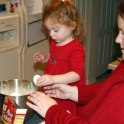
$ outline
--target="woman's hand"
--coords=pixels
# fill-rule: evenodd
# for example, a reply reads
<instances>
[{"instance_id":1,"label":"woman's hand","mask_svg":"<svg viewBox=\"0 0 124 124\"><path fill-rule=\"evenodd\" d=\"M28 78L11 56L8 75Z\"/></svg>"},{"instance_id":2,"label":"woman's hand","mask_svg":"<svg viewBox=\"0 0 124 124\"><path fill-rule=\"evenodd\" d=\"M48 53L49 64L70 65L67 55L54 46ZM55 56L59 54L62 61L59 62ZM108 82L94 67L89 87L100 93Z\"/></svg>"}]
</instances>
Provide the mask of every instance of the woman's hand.
<instances>
[{"instance_id":1,"label":"woman's hand","mask_svg":"<svg viewBox=\"0 0 124 124\"><path fill-rule=\"evenodd\" d=\"M57 104L56 101L51 98L47 95L41 92L39 92L37 91L32 93L27 97L28 99L29 100L33 103L27 102L26 101L26 105L37 112L43 117L45 117L47 110L52 106L56 104Z\"/></svg>"},{"instance_id":2,"label":"woman's hand","mask_svg":"<svg viewBox=\"0 0 124 124\"><path fill-rule=\"evenodd\" d=\"M78 91L77 86L70 86L66 84L56 84L49 86L45 86L44 89L46 94L47 94L51 97L62 99L69 99L76 102L78 101Z\"/></svg>"}]
</instances>

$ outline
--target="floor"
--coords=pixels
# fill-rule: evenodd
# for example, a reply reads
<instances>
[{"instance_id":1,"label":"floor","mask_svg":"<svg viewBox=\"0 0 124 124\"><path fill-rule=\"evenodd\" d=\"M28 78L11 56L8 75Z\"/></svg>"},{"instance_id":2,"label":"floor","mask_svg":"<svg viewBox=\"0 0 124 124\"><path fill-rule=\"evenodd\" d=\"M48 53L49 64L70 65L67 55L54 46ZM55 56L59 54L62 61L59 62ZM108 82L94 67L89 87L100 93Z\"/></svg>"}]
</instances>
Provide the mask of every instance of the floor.
<instances>
[{"instance_id":1,"label":"floor","mask_svg":"<svg viewBox=\"0 0 124 124\"><path fill-rule=\"evenodd\" d=\"M94 83L99 83L103 82L108 78L111 73L111 70L108 71L102 75L96 78L97 81Z\"/></svg>"}]
</instances>

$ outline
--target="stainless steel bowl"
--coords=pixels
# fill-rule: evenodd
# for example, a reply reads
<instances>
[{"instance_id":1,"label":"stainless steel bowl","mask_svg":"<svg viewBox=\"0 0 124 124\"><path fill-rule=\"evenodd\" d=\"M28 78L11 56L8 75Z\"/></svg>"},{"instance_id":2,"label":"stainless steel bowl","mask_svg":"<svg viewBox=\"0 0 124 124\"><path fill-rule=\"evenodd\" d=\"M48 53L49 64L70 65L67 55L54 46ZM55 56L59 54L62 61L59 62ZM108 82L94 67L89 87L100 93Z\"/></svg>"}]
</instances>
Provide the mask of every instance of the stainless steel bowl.
<instances>
[{"instance_id":1,"label":"stainless steel bowl","mask_svg":"<svg viewBox=\"0 0 124 124\"><path fill-rule=\"evenodd\" d=\"M27 109L27 112L25 120L29 119L33 114L34 112L33 110L26 106L27 97L30 93L35 91L38 90L38 87L32 82L28 80L18 79L14 79L12 80L1 81L0 84L0 113L2 110L3 101L5 96L6 95L12 98L13 102L14 102L21 108Z\"/></svg>"}]
</instances>

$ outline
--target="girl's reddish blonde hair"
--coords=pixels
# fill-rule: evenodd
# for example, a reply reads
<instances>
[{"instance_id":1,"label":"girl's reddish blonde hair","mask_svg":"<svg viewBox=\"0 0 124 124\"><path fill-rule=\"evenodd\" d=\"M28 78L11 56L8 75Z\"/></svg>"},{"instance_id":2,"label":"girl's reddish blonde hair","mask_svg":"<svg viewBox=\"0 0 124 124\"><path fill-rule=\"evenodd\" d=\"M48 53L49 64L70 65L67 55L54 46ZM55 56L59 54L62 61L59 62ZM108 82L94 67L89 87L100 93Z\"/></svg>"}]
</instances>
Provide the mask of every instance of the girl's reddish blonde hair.
<instances>
[{"instance_id":1,"label":"girl's reddish blonde hair","mask_svg":"<svg viewBox=\"0 0 124 124\"><path fill-rule=\"evenodd\" d=\"M74 30L72 31L74 38L79 40L82 41L84 37L85 33L85 25L76 7L72 2L71 0L63 0L65 1L59 0L50 0L52 1L43 8L42 19L43 23L48 19L49 19L55 24L61 24L65 25L69 27L71 27L73 22L77 23L76 24L76 26Z\"/></svg>"}]
</instances>

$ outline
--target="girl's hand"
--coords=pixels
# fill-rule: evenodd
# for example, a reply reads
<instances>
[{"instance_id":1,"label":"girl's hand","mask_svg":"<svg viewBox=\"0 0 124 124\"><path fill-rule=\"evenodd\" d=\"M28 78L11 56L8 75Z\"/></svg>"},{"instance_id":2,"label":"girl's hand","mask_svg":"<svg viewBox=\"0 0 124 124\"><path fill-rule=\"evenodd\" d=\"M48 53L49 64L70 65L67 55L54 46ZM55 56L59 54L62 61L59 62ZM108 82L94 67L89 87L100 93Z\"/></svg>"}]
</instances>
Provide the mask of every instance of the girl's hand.
<instances>
[{"instance_id":1,"label":"girl's hand","mask_svg":"<svg viewBox=\"0 0 124 124\"><path fill-rule=\"evenodd\" d=\"M35 63L38 62L42 62L43 63L47 61L45 61L46 57L40 52L38 52L34 54L33 59Z\"/></svg>"},{"instance_id":2,"label":"girl's hand","mask_svg":"<svg viewBox=\"0 0 124 124\"><path fill-rule=\"evenodd\" d=\"M40 87L43 86L50 85L54 84L54 76L46 74L41 76L37 79L36 85Z\"/></svg>"},{"instance_id":3,"label":"girl's hand","mask_svg":"<svg viewBox=\"0 0 124 124\"><path fill-rule=\"evenodd\" d=\"M47 110L53 105L57 104L56 101L51 98L47 95L44 94L44 93L36 91L36 92L31 93L27 98L29 99L27 100L29 100L33 103L27 102L26 101L26 105L37 112L43 117L45 117Z\"/></svg>"},{"instance_id":4,"label":"girl's hand","mask_svg":"<svg viewBox=\"0 0 124 124\"><path fill-rule=\"evenodd\" d=\"M43 87L45 91L45 93L49 95L51 97L62 99L69 99L76 102L78 101L78 91L77 86L70 86L66 84L53 84L55 85L47 86Z\"/></svg>"}]
</instances>

